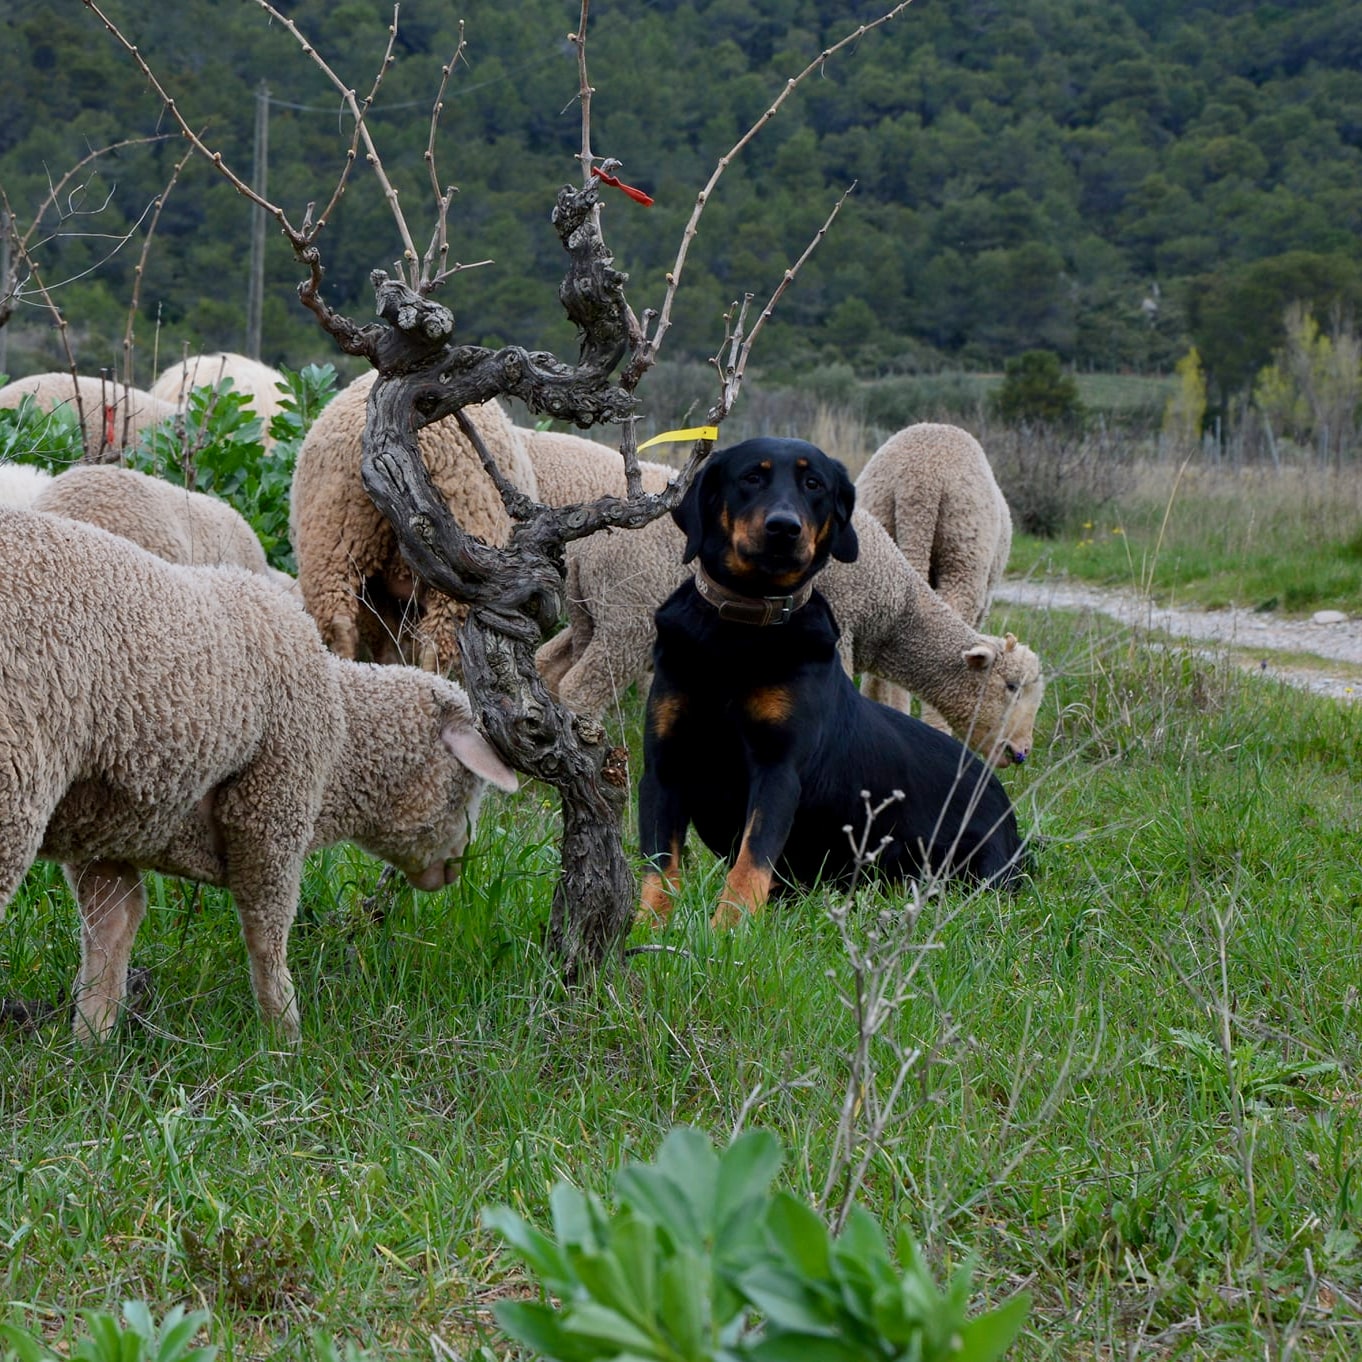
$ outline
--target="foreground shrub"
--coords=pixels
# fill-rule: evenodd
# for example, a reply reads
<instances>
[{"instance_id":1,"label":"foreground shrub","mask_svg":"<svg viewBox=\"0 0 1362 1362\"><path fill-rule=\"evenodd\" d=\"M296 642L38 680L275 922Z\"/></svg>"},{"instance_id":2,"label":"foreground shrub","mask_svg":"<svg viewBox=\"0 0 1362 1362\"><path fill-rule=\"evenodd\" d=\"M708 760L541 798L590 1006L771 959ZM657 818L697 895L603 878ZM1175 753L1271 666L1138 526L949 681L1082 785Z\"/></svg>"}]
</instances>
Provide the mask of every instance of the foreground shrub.
<instances>
[{"instance_id":1,"label":"foreground shrub","mask_svg":"<svg viewBox=\"0 0 1362 1362\"><path fill-rule=\"evenodd\" d=\"M540 1232L507 1206L485 1210L483 1222L503 1235L545 1293L562 1303L505 1301L494 1307L498 1323L513 1339L558 1362L648 1358L664 1362L758 1359L762 1362L859 1362L873 1358L989 1362L1005 1353L1022 1325L1030 1300L1021 1292L993 1311L966 1320L972 1270L963 1266L942 1292L906 1229L897 1233L898 1267L871 1214L855 1207L842 1234L834 1236L810 1206L788 1193L769 1191L784 1156L779 1140L766 1131L749 1131L718 1155L704 1135L683 1127L670 1133L653 1164L629 1164L615 1175L615 1211L564 1181L551 1193L552 1237Z\"/></svg>"}]
</instances>

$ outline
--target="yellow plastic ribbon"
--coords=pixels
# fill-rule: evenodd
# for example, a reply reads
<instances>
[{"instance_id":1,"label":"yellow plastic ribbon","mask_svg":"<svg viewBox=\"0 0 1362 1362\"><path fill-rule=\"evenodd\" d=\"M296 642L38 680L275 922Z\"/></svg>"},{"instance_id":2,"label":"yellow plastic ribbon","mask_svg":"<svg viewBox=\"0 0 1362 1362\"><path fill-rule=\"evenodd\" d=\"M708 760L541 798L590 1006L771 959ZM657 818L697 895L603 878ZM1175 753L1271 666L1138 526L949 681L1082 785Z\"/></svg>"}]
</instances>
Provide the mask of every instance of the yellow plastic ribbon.
<instances>
[{"instance_id":1,"label":"yellow plastic ribbon","mask_svg":"<svg viewBox=\"0 0 1362 1362\"><path fill-rule=\"evenodd\" d=\"M637 446L639 452L653 445L670 442L680 442L690 440L717 440L719 431L717 426L704 426L692 428L668 431L657 435Z\"/></svg>"}]
</instances>

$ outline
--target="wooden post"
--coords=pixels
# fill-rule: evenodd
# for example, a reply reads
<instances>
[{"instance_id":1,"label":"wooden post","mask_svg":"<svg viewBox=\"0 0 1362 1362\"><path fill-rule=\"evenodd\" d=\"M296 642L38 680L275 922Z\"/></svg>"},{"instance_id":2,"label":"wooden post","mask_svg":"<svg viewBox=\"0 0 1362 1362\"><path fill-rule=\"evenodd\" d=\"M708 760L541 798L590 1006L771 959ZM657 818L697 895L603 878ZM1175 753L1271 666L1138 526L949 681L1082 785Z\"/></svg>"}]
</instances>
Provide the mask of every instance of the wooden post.
<instances>
[{"instance_id":1,"label":"wooden post","mask_svg":"<svg viewBox=\"0 0 1362 1362\"><path fill-rule=\"evenodd\" d=\"M257 204L252 207L250 263L248 290L245 352L250 358L259 360L261 354L265 256L267 215L263 207ZM252 187L261 200L267 199L268 126L269 118L269 87L262 78L257 88L253 154Z\"/></svg>"}]
</instances>

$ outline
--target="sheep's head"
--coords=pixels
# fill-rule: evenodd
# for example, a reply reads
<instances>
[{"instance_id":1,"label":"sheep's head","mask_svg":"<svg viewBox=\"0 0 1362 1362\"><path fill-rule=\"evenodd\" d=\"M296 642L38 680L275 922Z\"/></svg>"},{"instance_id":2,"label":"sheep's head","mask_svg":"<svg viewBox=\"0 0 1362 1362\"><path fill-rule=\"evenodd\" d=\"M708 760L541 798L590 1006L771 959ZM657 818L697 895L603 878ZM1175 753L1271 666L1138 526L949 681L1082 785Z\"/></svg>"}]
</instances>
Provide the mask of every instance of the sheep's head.
<instances>
[{"instance_id":1,"label":"sheep's head","mask_svg":"<svg viewBox=\"0 0 1362 1362\"><path fill-rule=\"evenodd\" d=\"M461 689L439 678L425 677L440 702L417 765L408 772L408 778L389 808L382 831L384 845L371 848L401 871L417 890L432 891L453 883L460 873L462 858L475 826L482 797L488 782L510 792L518 787L517 777L474 726L468 704Z\"/></svg>"},{"instance_id":2,"label":"sheep's head","mask_svg":"<svg viewBox=\"0 0 1362 1362\"><path fill-rule=\"evenodd\" d=\"M985 637L961 654L968 673L979 680L964 739L996 768L1024 762L1031 751L1035 719L1044 693L1044 680L1038 656L1009 633L1003 639Z\"/></svg>"}]
</instances>

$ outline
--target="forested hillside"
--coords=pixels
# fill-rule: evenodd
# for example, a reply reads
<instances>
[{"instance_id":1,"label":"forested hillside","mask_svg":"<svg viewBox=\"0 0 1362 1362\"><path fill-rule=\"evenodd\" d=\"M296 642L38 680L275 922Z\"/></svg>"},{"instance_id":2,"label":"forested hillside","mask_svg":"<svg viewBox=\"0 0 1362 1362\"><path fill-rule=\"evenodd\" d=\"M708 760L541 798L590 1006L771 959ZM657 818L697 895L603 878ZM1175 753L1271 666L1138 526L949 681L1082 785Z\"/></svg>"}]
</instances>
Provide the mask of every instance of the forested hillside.
<instances>
[{"instance_id":1,"label":"forested hillside","mask_svg":"<svg viewBox=\"0 0 1362 1362\"><path fill-rule=\"evenodd\" d=\"M783 302L760 357L789 371L837 357L866 375L954 365L993 365L1027 347L1048 347L1081 368L1164 370L1195 340L1215 385L1240 388L1269 357L1287 301L1355 309L1362 300L1362 28L1351 0L1265 5L1237 1L924 0L827 64L730 168L702 222L667 347L673 358L713 353L725 304L746 289L765 297L852 179L858 184L834 230ZM547 221L556 185L575 177L579 130L571 0L407 0L373 119L374 135L422 242L431 195L424 160L433 92L465 18L468 54L450 83L438 146L440 174L460 187L450 220L456 257L496 263L458 276L445 293L468 340L572 348L556 297L562 253ZM593 151L624 161L623 178L656 196L652 209L609 195L607 229L636 307L655 306L696 192L715 162L813 54L880 9L857 0L603 0L592 11ZM327 199L351 132L334 93L285 30L247 0L181 0L170 6L111 0L109 8L193 121L242 173L249 175L257 85L269 84L269 192L298 219L308 199ZM6 1L0 25L0 180L21 226L30 221L50 182L92 147L166 128L156 98L80 0ZM163 209L140 300L138 373L150 373L152 346L242 347L249 252L249 206L203 164L191 162ZM183 145L175 138L103 159L82 193L53 214L39 258L82 343L84 368L111 361L123 329L142 226ZM372 178L359 171L323 239L331 302L358 317L371 312L368 272L398 255L397 235ZM365 92L382 52L391 11L385 0L279 0L345 79ZM327 344L293 298L299 272L282 238L270 235L263 358L298 363L329 356ZM56 357L39 317L25 306L11 324L9 368L16 373Z\"/></svg>"}]
</instances>

